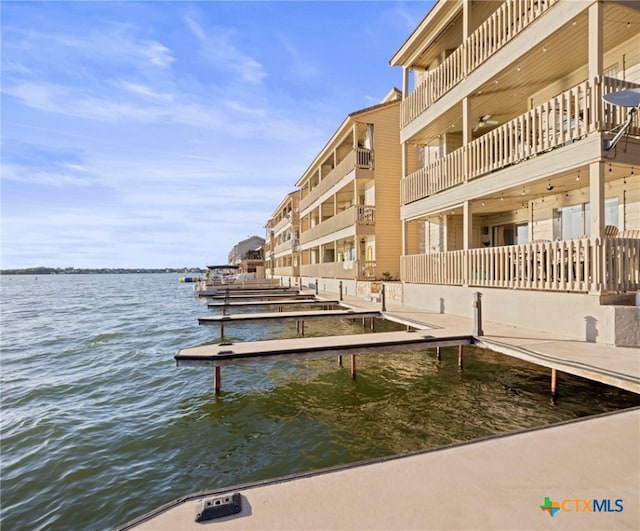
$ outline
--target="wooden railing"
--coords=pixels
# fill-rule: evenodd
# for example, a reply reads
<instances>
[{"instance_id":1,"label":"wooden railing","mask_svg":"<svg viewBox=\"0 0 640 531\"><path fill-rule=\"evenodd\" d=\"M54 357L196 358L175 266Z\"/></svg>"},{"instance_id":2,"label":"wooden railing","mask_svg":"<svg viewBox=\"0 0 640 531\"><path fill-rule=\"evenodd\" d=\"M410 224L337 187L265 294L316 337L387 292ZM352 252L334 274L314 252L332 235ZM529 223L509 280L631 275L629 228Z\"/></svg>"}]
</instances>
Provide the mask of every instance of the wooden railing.
<instances>
[{"instance_id":1,"label":"wooden railing","mask_svg":"<svg viewBox=\"0 0 640 531\"><path fill-rule=\"evenodd\" d=\"M640 290L640 238L582 238L575 240L544 242L533 242L529 244L420 255L403 256L401 260L402 281L410 283L481 286L480 287L580 292L623 292Z\"/></svg>"},{"instance_id":2,"label":"wooden railing","mask_svg":"<svg viewBox=\"0 0 640 531\"><path fill-rule=\"evenodd\" d=\"M358 225L375 225L375 207L359 205L357 206L352 206L325 220L308 230L301 233L300 238L301 245L307 243L336 232L345 228Z\"/></svg>"},{"instance_id":3,"label":"wooden railing","mask_svg":"<svg viewBox=\"0 0 640 531\"><path fill-rule=\"evenodd\" d=\"M402 180L402 204L407 204L460 184L467 178L472 179L509 166L567 144L579 141L592 132L612 129L622 124L627 118L627 109L609 104L602 99L602 95L621 90L640 87L639 84L606 77L601 82L591 83L585 81L579 84L478 138L435 162L410 174ZM637 112L629 132L633 135L640 135L640 116Z\"/></svg>"},{"instance_id":4,"label":"wooden railing","mask_svg":"<svg viewBox=\"0 0 640 531\"><path fill-rule=\"evenodd\" d=\"M374 280L376 277L376 261L367 261L351 260L353 261L329 262L317 264L305 264L300 266L300 275L308 277L346 279L369 280Z\"/></svg>"},{"instance_id":5,"label":"wooden railing","mask_svg":"<svg viewBox=\"0 0 640 531\"><path fill-rule=\"evenodd\" d=\"M350 152L325 176L322 179L308 194L301 199L300 204L300 210L304 210L320 197L334 186L344 177L355 168L362 169L373 169L374 165L374 154L372 150L363 148L359 148Z\"/></svg>"},{"instance_id":6,"label":"wooden railing","mask_svg":"<svg viewBox=\"0 0 640 531\"><path fill-rule=\"evenodd\" d=\"M501 48L560 0L506 0L495 12L437 67L428 73L427 77L401 103L401 126L405 126L418 116L461 81L491 57Z\"/></svg>"}]
</instances>

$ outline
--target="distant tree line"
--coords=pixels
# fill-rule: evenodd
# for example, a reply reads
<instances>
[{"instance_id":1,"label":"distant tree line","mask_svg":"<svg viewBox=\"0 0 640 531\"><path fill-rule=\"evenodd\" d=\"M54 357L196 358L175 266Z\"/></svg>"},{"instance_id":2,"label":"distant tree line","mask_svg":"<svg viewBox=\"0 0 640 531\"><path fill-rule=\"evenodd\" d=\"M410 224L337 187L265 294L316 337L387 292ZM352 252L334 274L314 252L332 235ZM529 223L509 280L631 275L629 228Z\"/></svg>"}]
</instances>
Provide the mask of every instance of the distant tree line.
<instances>
[{"instance_id":1,"label":"distant tree line","mask_svg":"<svg viewBox=\"0 0 640 531\"><path fill-rule=\"evenodd\" d=\"M5 275L38 275L61 274L108 274L147 273L201 273L203 269L197 268L134 268L75 268L73 267L59 268L41 266L39 267L17 269L8 269L0 270L0 274Z\"/></svg>"}]
</instances>

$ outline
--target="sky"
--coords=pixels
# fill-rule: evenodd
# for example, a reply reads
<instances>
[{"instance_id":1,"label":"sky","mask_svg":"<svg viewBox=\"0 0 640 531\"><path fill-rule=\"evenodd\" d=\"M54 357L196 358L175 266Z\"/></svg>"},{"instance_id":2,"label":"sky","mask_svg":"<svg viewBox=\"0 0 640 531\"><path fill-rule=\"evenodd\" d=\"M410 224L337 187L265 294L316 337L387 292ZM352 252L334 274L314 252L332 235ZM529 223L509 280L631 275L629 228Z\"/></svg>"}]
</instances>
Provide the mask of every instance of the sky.
<instances>
[{"instance_id":1,"label":"sky","mask_svg":"<svg viewBox=\"0 0 640 531\"><path fill-rule=\"evenodd\" d=\"M281 1L260 1L30 2L3 0L1 4L1 268L54 267L100 268L203 267L208 264L224 264L233 245L254 234L265 238L265 223L349 113L379 103L393 87L402 88L402 69L390 67L389 61L433 5L431 1Z\"/></svg>"}]
</instances>

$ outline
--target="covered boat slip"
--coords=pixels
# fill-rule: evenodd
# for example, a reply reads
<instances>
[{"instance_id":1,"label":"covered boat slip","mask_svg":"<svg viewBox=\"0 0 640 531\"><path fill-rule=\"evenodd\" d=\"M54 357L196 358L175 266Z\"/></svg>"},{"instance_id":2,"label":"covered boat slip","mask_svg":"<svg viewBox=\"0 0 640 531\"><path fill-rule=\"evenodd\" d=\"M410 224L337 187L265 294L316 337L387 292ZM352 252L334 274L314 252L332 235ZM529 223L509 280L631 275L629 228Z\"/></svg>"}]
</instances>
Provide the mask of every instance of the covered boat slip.
<instances>
[{"instance_id":1,"label":"covered boat slip","mask_svg":"<svg viewBox=\"0 0 640 531\"><path fill-rule=\"evenodd\" d=\"M502 435L397 457L385 458L332 469L185 496L122 526L118 530L215 529L263 530L268 529L324 530L332 529L637 529L640 519L638 471L640 464L640 409L636 408L512 434ZM226 500L238 501L235 514L197 523L196 518L207 505L223 504ZM545 505L558 504L560 512L552 518ZM600 510L594 510L592 500L597 500ZM591 503L591 510L585 510L584 502Z\"/></svg>"}]
</instances>

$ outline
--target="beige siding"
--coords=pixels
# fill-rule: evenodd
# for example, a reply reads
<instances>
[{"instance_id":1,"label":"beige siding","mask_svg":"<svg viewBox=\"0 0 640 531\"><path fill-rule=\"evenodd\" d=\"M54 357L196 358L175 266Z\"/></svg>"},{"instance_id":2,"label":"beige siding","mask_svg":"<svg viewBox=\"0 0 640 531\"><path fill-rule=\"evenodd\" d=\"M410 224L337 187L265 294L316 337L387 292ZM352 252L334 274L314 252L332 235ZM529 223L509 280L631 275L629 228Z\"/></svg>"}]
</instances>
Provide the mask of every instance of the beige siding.
<instances>
[{"instance_id":1,"label":"beige siding","mask_svg":"<svg viewBox=\"0 0 640 531\"><path fill-rule=\"evenodd\" d=\"M400 267L399 258L402 252L400 206L401 155L399 129L399 104L379 109L365 118L374 122L375 150L375 195L376 217L375 231L376 251L375 259L378 276L383 272L388 272L395 277L399 277Z\"/></svg>"}]
</instances>

